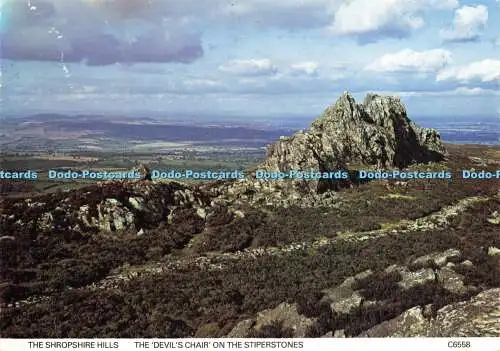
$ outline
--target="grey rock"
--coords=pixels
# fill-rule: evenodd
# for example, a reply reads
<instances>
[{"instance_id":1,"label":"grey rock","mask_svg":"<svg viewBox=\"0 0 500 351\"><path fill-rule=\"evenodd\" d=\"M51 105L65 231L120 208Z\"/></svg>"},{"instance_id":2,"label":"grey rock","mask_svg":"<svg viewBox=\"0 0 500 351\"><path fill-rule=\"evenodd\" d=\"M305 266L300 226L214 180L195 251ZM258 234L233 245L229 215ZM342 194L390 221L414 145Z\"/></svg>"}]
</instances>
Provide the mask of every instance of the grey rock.
<instances>
[{"instance_id":1,"label":"grey rock","mask_svg":"<svg viewBox=\"0 0 500 351\"><path fill-rule=\"evenodd\" d=\"M46 230L51 230L53 226L54 220L53 214L49 212L44 212L40 217L37 222L38 228L43 231Z\"/></svg>"},{"instance_id":2,"label":"grey rock","mask_svg":"<svg viewBox=\"0 0 500 351\"><path fill-rule=\"evenodd\" d=\"M500 249L499 249L495 247L489 247L488 250L488 254L489 256L493 256L500 255Z\"/></svg>"},{"instance_id":3,"label":"grey rock","mask_svg":"<svg viewBox=\"0 0 500 351\"><path fill-rule=\"evenodd\" d=\"M339 287L330 291L326 296L333 301L330 306L333 310L339 313L348 313L354 308L359 307L363 299L359 292L355 291L348 287Z\"/></svg>"},{"instance_id":4,"label":"grey rock","mask_svg":"<svg viewBox=\"0 0 500 351\"><path fill-rule=\"evenodd\" d=\"M461 261L461 265L465 266L470 267L474 266L472 262L470 260L466 260L462 262Z\"/></svg>"},{"instance_id":5,"label":"grey rock","mask_svg":"<svg viewBox=\"0 0 500 351\"><path fill-rule=\"evenodd\" d=\"M385 271L389 273L394 271L398 272L401 276L402 280L397 283L401 288L407 290L419 285L422 285L426 283L435 281L435 274L433 270L428 268L423 268L413 272L409 270L407 266L400 266L395 265L388 267Z\"/></svg>"},{"instance_id":6,"label":"grey rock","mask_svg":"<svg viewBox=\"0 0 500 351\"><path fill-rule=\"evenodd\" d=\"M470 300L446 306L439 310L436 318L432 323L429 329L428 335L432 337L500 337L500 288L496 288L484 291Z\"/></svg>"},{"instance_id":7,"label":"grey rock","mask_svg":"<svg viewBox=\"0 0 500 351\"><path fill-rule=\"evenodd\" d=\"M374 327L373 327L359 335L359 337L395 337L418 336L425 336L429 327L429 322L423 315L422 307L418 306L410 309L404 312L396 318L384 322Z\"/></svg>"},{"instance_id":8,"label":"grey rock","mask_svg":"<svg viewBox=\"0 0 500 351\"><path fill-rule=\"evenodd\" d=\"M205 209L201 208L198 208L196 212L198 216L202 218L203 219L205 219L207 216Z\"/></svg>"},{"instance_id":9,"label":"grey rock","mask_svg":"<svg viewBox=\"0 0 500 351\"><path fill-rule=\"evenodd\" d=\"M260 330L263 326L268 325L276 321L283 321L283 328L291 328L294 332L294 337L305 337L307 329L314 324L315 320L298 314L296 304L282 303L276 307L277 308L262 311L257 314L256 321L254 328L256 330Z\"/></svg>"},{"instance_id":10,"label":"grey rock","mask_svg":"<svg viewBox=\"0 0 500 351\"><path fill-rule=\"evenodd\" d=\"M244 218L245 216L245 214L240 210L237 210L233 211L233 212L235 216L235 217L240 218Z\"/></svg>"},{"instance_id":11,"label":"grey rock","mask_svg":"<svg viewBox=\"0 0 500 351\"><path fill-rule=\"evenodd\" d=\"M428 260L432 262L439 267L444 267L450 259L459 258L461 257L461 252L456 249L449 249L443 252L436 252L422 256L416 259L411 263L414 265L418 265L426 268Z\"/></svg>"},{"instance_id":12,"label":"grey rock","mask_svg":"<svg viewBox=\"0 0 500 351\"><path fill-rule=\"evenodd\" d=\"M106 231L119 231L129 229L135 229L134 220L135 220L134 215L129 209L124 206L117 200L112 198L108 198L103 201L97 206L98 214L98 226L101 230Z\"/></svg>"},{"instance_id":13,"label":"grey rock","mask_svg":"<svg viewBox=\"0 0 500 351\"><path fill-rule=\"evenodd\" d=\"M361 337L489 337L496 337L500 336L500 296L500 288L487 290L482 292L470 300L448 305L439 310L435 319L426 319L423 315L421 307L415 307L406 311L397 317L373 327L359 335Z\"/></svg>"},{"instance_id":14,"label":"grey rock","mask_svg":"<svg viewBox=\"0 0 500 351\"><path fill-rule=\"evenodd\" d=\"M237 337L241 338L248 337L252 331L260 331L263 327L271 324L276 321L280 321L283 322L283 328L289 329L289 328L293 330L293 337L305 337L307 329L315 323L315 319L308 318L298 313L296 304L282 303L275 308L266 310L259 312L255 318L251 319L247 319L240 322L227 334L227 337Z\"/></svg>"},{"instance_id":15,"label":"grey rock","mask_svg":"<svg viewBox=\"0 0 500 351\"><path fill-rule=\"evenodd\" d=\"M95 217L91 217L89 211L89 207L88 205L84 205L79 208L77 215L80 220L88 227L98 227L98 221Z\"/></svg>"},{"instance_id":16,"label":"grey rock","mask_svg":"<svg viewBox=\"0 0 500 351\"><path fill-rule=\"evenodd\" d=\"M446 267L441 268L443 269L438 270L436 274L438 282L447 290L453 293L458 294L466 293L468 290L463 281L463 276L457 273L453 269Z\"/></svg>"},{"instance_id":17,"label":"grey rock","mask_svg":"<svg viewBox=\"0 0 500 351\"><path fill-rule=\"evenodd\" d=\"M78 228L78 232L96 228L102 231L110 232L117 231L135 230L136 223L142 228L151 228L167 221L168 216L178 207L199 209L198 214L202 214L209 203L209 197L198 187L192 187L174 182L165 183L126 181L118 182L101 182L85 191L78 189L72 190L73 195L78 194L80 205L75 206L73 197L60 199L57 203L43 202L26 201L27 206L44 206L44 212L35 220L38 230L48 231L53 230L56 222L60 229L66 228L71 229ZM102 188L110 186L116 194L126 193L130 196L124 200L110 197L102 197ZM10 220L19 225L25 225L18 216L12 214ZM6 216L0 216L0 223ZM44 195L50 197L54 195Z\"/></svg>"},{"instance_id":18,"label":"grey rock","mask_svg":"<svg viewBox=\"0 0 500 351\"><path fill-rule=\"evenodd\" d=\"M398 98L371 94L366 97L363 104L357 104L350 93L344 93L335 104L327 108L319 118L313 122L309 129L278 141L268 147L267 158L260 167L270 171L309 170L320 172L327 172L346 169L352 163L382 167L397 167L402 168L417 162L439 161L444 159L446 151L437 131L419 127L409 120L405 107ZM319 192L336 187L338 183L329 181L286 180L301 190Z\"/></svg>"},{"instance_id":19,"label":"grey rock","mask_svg":"<svg viewBox=\"0 0 500 351\"><path fill-rule=\"evenodd\" d=\"M487 219L488 222L494 224L500 224L500 212L498 211L494 211L491 216L491 217Z\"/></svg>"},{"instance_id":20,"label":"grey rock","mask_svg":"<svg viewBox=\"0 0 500 351\"><path fill-rule=\"evenodd\" d=\"M345 338L346 336L344 330L336 330L333 335L333 337L338 338Z\"/></svg>"},{"instance_id":21,"label":"grey rock","mask_svg":"<svg viewBox=\"0 0 500 351\"><path fill-rule=\"evenodd\" d=\"M138 210L143 210L144 208L144 199L140 197L129 197L128 201L132 207Z\"/></svg>"},{"instance_id":22,"label":"grey rock","mask_svg":"<svg viewBox=\"0 0 500 351\"><path fill-rule=\"evenodd\" d=\"M249 319L245 319L247 320L240 321L227 335L227 337L232 338L244 338L248 336L251 330L253 325L255 324L255 320Z\"/></svg>"},{"instance_id":23,"label":"grey rock","mask_svg":"<svg viewBox=\"0 0 500 351\"><path fill-rule=\"evenodd\" d=\"M343 187L350 187L353 183L348 179L297 179L270 180L254 179L256 169L272 172L284 172L292 170L318 173L347 171L351 166L363 165L367 167L392 167L403 168L414 163L431 162L443 160L447 154L437 131L416 126L407 116L406 108L398 98L388 96L368 95L363 104L357 104L351 94L346 92L305 130L301 130L292 136L283 138L268 146L266 160L248 171L249 177L240 181L227 183L220 186L217 191L209 191L219 198L213 203L239 203L244 200L256 205L283 206L298 205L302 207L318 206L330 206L336 202L334 198L320 196Z\"/></svg>"},{"instance_id":24,"label":"grey rock","mask_svg":"<svg viewBox=\"0 0 500 351\"><path fill-rule=\"evenodd\" d=\"M352 309L360 306L363 300L363 299L359 292L354 290L353 287L354 284L357 280L365 278L374 273L370 270L359 273L352 277L347 278L338 287L323 290L324 295L323 300L325 301L329 301L331 307L333 311L340 313L349 313Z\"/></svg>"}]
</instances>

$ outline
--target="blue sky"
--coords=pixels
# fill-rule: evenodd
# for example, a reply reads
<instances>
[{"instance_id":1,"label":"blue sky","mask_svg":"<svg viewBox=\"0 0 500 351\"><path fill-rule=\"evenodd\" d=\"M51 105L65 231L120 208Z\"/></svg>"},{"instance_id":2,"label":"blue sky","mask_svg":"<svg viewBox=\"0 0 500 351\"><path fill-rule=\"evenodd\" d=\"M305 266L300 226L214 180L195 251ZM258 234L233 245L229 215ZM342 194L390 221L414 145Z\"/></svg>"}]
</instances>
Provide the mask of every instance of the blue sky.
<instances>
[{"instance_id":1,"label":"blue sky","mask_svg":"<svg viewBox=\"0 0 500 351\"><path fill-rule=\"evenodd\" d=\"M454 0L244 0L1 0L0 32L2 44L1 59L2 109L6 115L38 112L135 114L156 113L167 117L212 115L250 117L317 116L346 89L361 99L368 91L401 96L412 116L494 116L500 114L500 2L496 0L468 1Z\"/></svg>"}]
</instances>

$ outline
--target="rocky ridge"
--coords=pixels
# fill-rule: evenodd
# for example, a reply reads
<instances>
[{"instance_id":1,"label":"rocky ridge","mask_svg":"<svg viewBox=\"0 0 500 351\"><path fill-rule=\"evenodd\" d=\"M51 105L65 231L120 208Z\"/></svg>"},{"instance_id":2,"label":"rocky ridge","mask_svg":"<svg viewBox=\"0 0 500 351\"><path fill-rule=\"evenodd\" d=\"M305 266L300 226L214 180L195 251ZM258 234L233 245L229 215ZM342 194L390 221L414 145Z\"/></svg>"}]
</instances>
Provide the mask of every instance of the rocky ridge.
<instances>
[{"instance_id":1,"label":"rocky ridge","mask_svg":"<svg viewBox=\"0 0 500 351\"><path fill-rule=\"evenodd\" d=\"M290 137L284 137L268 147L266 160L254 168L270 172L284 172L295 170L317 172L335 172L340 170L351 171L353 167L402 168L419 163L439 162L445 159L447 152L436 129L421 128L408 118L406 109L400 99L396 97L368 94L362 104L358 104L349 92L345 92L335 103L327 108L321 116L312 123L309 129L298 132ZM284 197L293 202L306 196L317 200L319 194L351 185L354 179L323 179L319 180L287 179L280 181L245 179L230 185L228 190L222 190L223 195L261 200L260 194L265 194L269 204L283 205L287 201L283 201Z\"/></svg>"},{"instance_id":2,"label":"rocky ridge","mask_svg":"<svg viewBox=\"0 0 500 351\"><path fill-rule=\"evenodd\" d=\"M2 204L3 209L0 213L0 225L11 228L27 226L41 232L59 229L71 229L85 232L94 231L115 232L131 230L139 232L146 229L157 227L160 223L169 221L177 208L194 208L203 217L203 208L209 205L210 201L207 195L197 189L178 183L157 183L146 181L118 182L100 183L74 191L59 193L54 193L40 196L35 199L16 200L8 199Z\"/></svg>"}]
</instances>

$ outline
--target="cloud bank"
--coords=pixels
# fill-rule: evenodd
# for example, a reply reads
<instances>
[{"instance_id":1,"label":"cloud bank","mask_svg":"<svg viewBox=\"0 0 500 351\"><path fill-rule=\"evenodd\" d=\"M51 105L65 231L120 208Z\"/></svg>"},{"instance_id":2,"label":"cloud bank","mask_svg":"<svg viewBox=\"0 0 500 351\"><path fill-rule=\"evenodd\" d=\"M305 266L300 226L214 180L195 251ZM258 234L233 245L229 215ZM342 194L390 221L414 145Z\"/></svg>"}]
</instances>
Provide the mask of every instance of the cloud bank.
<instances>
[{"instance_id":1,"label":"cloud bank","mask_svg":"<svg viewBox=\"0 0 500 351\"><path fill-rule=\"evenodd\" d=\"M445 40L455 42L477 41L482 34L482 30L488 21L488 10L486 6L482 5L478 5L476 6L464 6L456 10L453 24L451 29L446 29L441 31L441 35Z\"/></svg>"}]
</instances>

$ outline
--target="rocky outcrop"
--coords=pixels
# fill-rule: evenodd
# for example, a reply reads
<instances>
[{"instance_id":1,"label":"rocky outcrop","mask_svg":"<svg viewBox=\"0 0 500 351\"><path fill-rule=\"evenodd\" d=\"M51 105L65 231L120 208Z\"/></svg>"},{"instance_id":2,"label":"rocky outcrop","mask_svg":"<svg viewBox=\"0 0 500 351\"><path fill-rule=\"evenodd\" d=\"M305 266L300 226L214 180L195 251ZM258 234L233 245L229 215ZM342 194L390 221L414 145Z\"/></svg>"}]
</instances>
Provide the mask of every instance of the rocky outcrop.
<instances>
[{"instance_id":1,"label":"rocky outcrop","mask_svg":"<svg viewBox=\"0 0 500 351\"><path fill-rule=\"evenodd\" d=\"M474 336L479 337L496 337L500 336L500 325L498 322L500 319L500 289L497 288L484 291L474 297L469 301L465 301L448 305L438 310L436 318L428 319L424 317L422 307L418 306L410 309L393 319L384 322L362 333L359 337L470 337Z\"/></svg>"},{"instance_id":2,"label":"rocky outcrop","mask_svg":"<svg viewBox=\"0 0 500 351\"><path fill-rule=\"evenodd\" d=\"M139 181L136 182L106 182L63 193L54 193L23 201L10 199L8 204L4 204L0 217L2 227L11 228L17 225L34 227L39 231L51 231L55 229L69 229L85 231L97 230L107 232L112 232L125 230L140 231L144 229L157 227L160 223L169 221L175 208L197 208L200 217L206 216L204 209L210 203L209 198L199 189L178 183L159 183Z\"/></svg>"},{"instance_id":3,"label":"rocky outcrop","mask_svg":"<svg viewBox=\"0 0 500 351\"><path fill-rule=\"evenodd\" d=\"M363 104L357 104L349 93L344 93L335 104L327 108L323 114L305 131L300 131L293 136L279 140L268 148L267 158L260 168L271 171L308 170L319 172L327 172L346 169L353 164L371 165L379 167L394 167L403 168L413 163L418 163L443 160L446 153L438 132L432 129L420 128L408 118L406 108L398 98L371 94L367 95ZM335 180L312 181L308 180L293 180L294 185L307 190L324 191L339 185Z\"/></svg>"},{"instance_id":4,"label":"rocky outcrop","mask_svg":"<svg viewBox=\"0 0 500 351\"><path fill-rule=\"evenodd\" d=\"M315 321L315 319L308 318L298 313L296 304L282 303L276 307L277 308L262 311L258 313L255 319L249 319L239 322L231 331L227 336L235 338L249 337L256 332L261 332L263 328L277 322L282 323L282 328L287 329L292 331L294 337L301 338L306 337L307 329L313 325Z\"/></svg>"},{"instance_id":5,"label":"rocky outcrop","mask_svg":"<svg viewBox=\"0 0 500 351\"><path fill-rule=\"evenodd\" d=\"M477 287L467 284L465 277L454 270L457 266L452 261L461 259L462 253L456 249L450 249L440 252L434 252L408 261L410 267L422 266L414 271L403 265L391 265L382 272L367 270L346 278L343 282L338 285L322 290L322 296L317 306L328 306L332 314L330 318L337 318L333 324L336 329L331 330L332 323L325 330L325 313L323 308L323 318L319 315L304 315L298 312L297 305L284 302L274 308L258 312L254 317L239 321L227 335L229 337L249 337L257 334L269 326L280 322L282 328L291 331L292 337L309 337L321 329L325 333L314 336L335 337L356 336L359 332L353 333L353 324L365 323L366 329L360 336L446 336L477 335L483 327L485 333L495 334L492 319L498 315L500 305L488 304L478 315L478 320L465 326L462 335L459 327L460 311L474 315L474 308L480 308L487 298L481 294L469 301L451 303L455 301L462 301L479 292ZM446 290L450 299L445 304L431 298L436 294L440 294ZM371 316L369 321L358 318L363 315ZM487 296L500 293L500 288L497 293L489 291ZM382 319L376 324L372 323L378 318L388 318ZM442 327L446 334L439 334ZM398 316L401 311L406 311Z\"/></svg>"},{"instance_id":6,"label":"rocky outcrop","mask_svg":"<svg viewBox=\"0 0 500 351\"><path fill-rule=\"evenodd\" d=\"M366 168L404 168L413 164L442 161L447 153L437 130L419 127L408 118L406 109L399 98L372 94L367 95L362 104L357 104L351 94L346 92L304 131L302 130L289 137L283 137L273 144L268 146L266 159L248 171L250 177L237 181L211 185L216 201L223 203L248 202L259 205L285 206L301 204L303 206L328 205L336 201L331 191L351 186L354 179L354 170L362 166ZM280 180L264 179L257 179L256 174L258 170L276 174L280 172L297 171L307 173L307 177L300 178L296 176ZM315 178L310 175L327 174L331 178ZM341 171L348 172L347 178Z\"/></svg>"}]
</instances>

